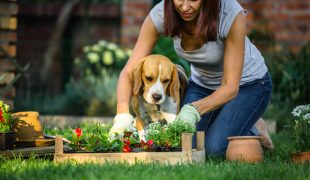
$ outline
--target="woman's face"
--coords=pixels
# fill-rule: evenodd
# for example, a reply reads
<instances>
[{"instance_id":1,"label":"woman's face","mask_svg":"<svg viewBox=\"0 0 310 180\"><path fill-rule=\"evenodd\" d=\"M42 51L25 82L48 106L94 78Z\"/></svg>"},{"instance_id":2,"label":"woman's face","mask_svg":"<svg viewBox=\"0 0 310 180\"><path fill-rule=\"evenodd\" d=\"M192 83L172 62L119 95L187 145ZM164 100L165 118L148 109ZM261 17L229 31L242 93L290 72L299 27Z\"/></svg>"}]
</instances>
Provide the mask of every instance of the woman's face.
<instances>
[{"instance_id":1,"label":"woman's face","mask_svg":"<svg viewBox=\"0 0 310 180\"><path fill-rule=\"evenodd\" d=\"M201 8L201 5L203 0L173 0L174 5L176 10L180 15L183 20L186 21L191 21L195 19L199 13Z\"/></svg>"}]
</instances>

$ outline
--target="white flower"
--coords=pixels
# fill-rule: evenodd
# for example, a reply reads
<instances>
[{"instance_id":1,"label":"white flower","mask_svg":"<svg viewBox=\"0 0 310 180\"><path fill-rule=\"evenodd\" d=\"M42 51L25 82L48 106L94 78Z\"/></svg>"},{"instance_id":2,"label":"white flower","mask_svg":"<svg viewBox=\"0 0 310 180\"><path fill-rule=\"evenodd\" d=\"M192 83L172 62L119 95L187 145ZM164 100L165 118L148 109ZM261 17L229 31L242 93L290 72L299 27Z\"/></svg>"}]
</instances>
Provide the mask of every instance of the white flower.
<instances>
[{"instance_id":1,"label":"white flower","mask_svg":"<svg viewBox=\"0 0 310 180\"><path fill-rule=\"evenodd\" d=\"M116 50L118 48L116 44L114 43L108 43L107 45L107 49L112 50Z\"/></svg>"},{"instance_id":2,"label":"white flower","mask_svg":"<svg viewBox=\"0 0 310 180\"><path fill-rule=\"evenodd\" d=\"M91 63L97 63L99 60L100 59L98 54L93 52L91 52L87 54L87 57Z\"/></svg>"},{"instance_id":3,"label":"white flower","mask_svg":"<svg viewBox=\"0 0 310 180\"><path fill-rule=\"evenodd\" d=\"M113 56L111 52L109 51L105 51L107 52L104 52L102 56L102 60L105 65L111 65L113 62Z\"/></svg>"},{"instance_id":4,"label":"white flower","mask_svg":"<svg viewBox=\"0 0 310 180\"><path fill-rule=\"evenodd\" d=\"M117 59L121 59L125 58L125 54L121 49L117 49L115 52L116 57Z\"/></svg>"},{"instance_id":5,"label":"white flower","mask_svg":"<svg viewBox=\"0 0 310 180\"><path fill-rule=\"evenodd\" d=\"M310 113L308 113L304 115L303 118L307 120L310 120Z\"/></svg>"},{"instance_id":6,"label":"white flower","mask_svg":"<svg viewBox=\"0 0 310 180\"><path fill-rule=\"evenodd\" d=\"M92 51L100 52L101 51L101 47L98 45L93 45L91 48Z\"/></svg>"},{"instance_id":7,"label":"white flower","mask_svg":"<svg viewBox=\"0 0 310 180\"><path fill-rule=\"evenodd\" d=\"M307 105L300 105L295 107L292 112L292 115L296 117L301 117L299 116L303 113L301 112L310 111L310 105L309 104Z\"/></svg>"},{"instance_id":8,"label":"white flower","mask_svg":"<svg viewBox=\"0 0 310 180\"><path fill-rule=\"evenodd\" d=\"M98 43L98 45L102 46L100 47L105 47L107 44L107 42L103 40L100 40Z\"/></svg>"},{"instance_id":9,"label":"white flower","mask_svg":"<svg viewBox=\"0 0 310 180\"><path fill-rule=\"evenodd\" d=\"M132 52L132 50L131 49L127 49L126 52L127 56L131 56Z\"/></svg>"},{"instance_id":10,"label":"white flower","mask_svg":"<svg viewBox=\"0 0 310 180\"><path fill-rule=\"evenodd\" d=\"M4 110L5 112L9 112L10 108L10 106L6 104L4 104Z\"/></svg>"},{"instance_id":11,"label":"white flower","mask_svg":"<svg viewBox=\"0 0 310 180\"><path fill-rule=\"evenodd\" d=\"M83 52L86 53L90 51L90 46L87 46L83 47Z\"/></svg>"}]
</instances>

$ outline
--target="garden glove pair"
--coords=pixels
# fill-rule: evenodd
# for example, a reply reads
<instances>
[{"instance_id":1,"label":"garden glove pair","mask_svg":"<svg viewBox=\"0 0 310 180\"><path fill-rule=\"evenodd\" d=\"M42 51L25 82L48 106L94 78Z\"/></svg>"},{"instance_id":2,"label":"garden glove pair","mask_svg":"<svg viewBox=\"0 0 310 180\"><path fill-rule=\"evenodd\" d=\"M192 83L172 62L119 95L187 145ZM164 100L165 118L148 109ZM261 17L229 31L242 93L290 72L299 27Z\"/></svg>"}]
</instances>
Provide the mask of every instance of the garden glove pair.
<instances>
[{"instance_id":1,"label":"garden glove pair","mask_svg":"<svg viewBox=\"0 0 310 180\"><path fill-rule=\"evenodd\" d=\"M195 128L196 123L200 120L201 116L197 109L193 106L191 104L187 104L183 106L180 111L176 118L176 120L178 120L183 121L188 123L193 127Z\"/></svg>"},{"instance_id":2,"label":"garden glove pair","mask_svg":"<svg viewBox=\"0 0 310 180\"><path fill-rule=\"evenodd\" d=\"M121 114L117 114L114 119L114 123L112 127L109 132L109 137L110 139L114 139L115 132L122 136L126 129L130 129L131 128L134 121L134 120L133 116L128 113L119 113Z\"/></svg>"}]
</instances>

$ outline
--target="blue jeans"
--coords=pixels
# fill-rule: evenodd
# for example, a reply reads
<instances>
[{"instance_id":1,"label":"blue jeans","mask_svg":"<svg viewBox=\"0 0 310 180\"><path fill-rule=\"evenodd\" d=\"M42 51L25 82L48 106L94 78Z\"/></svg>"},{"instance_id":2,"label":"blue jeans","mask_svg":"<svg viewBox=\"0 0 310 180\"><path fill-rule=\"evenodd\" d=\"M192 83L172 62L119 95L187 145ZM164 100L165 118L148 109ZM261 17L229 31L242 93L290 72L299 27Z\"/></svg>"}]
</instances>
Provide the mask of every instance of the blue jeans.
<instances>
[{"instance_id":1,"label":"blue jeans","mask_svg":"<svg viewBox=\"0 0 310 180\"><path fill-rule=\"evenodd\" d=\"M266 109L271 97L272 83L269 73L267 73L263 78L249 82L240 86L238 94L235 98L225 104L220 108L202 115L201 120L196 125L197 131L205 131L205 147L207 154L219 156L225 156L228 143L227 137L232 136L238 136L259 135L254 125L256 121L260 118ZM182 105L196 101L208 96L215 91L199 86L190 79L185 95L182 101ZM196 138L194 135L193 142L193 147L196 147Z\"/></svg>"}]
</instances>

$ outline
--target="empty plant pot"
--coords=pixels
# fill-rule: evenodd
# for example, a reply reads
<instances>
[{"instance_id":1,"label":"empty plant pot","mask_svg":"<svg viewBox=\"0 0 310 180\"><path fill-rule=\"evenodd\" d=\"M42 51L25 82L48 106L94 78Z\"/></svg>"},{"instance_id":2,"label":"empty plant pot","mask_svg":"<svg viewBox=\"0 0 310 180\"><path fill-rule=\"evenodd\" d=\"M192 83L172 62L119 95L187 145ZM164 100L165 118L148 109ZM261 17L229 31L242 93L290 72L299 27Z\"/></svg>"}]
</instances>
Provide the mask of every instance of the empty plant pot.
<instances>
[{"instance_id":1,"label":"empty plant pot","mask_svg":"<svg viewBox=\"0 0 310 180\"><path fill-rule=\"evenodd\" d=\"M291 158L294 163L305 163L306 161L310 162L310 151L306 152L293 153L291 154Z\"/></svg>"},{"instance_id":2,"label":"empty plant pot","mask_svg":"<svg viewBox=\"0 0 310 180\"><path fill-rule=\"evenodd\" d=\"M263 151L260 142L260 137L258 136L231 136L233 137L228 137L229 142L226 153L226 159L232 161L240 161L245 162L256 163L262 161L264 157L263 156Z\"/></svg>"}]
</instances>

